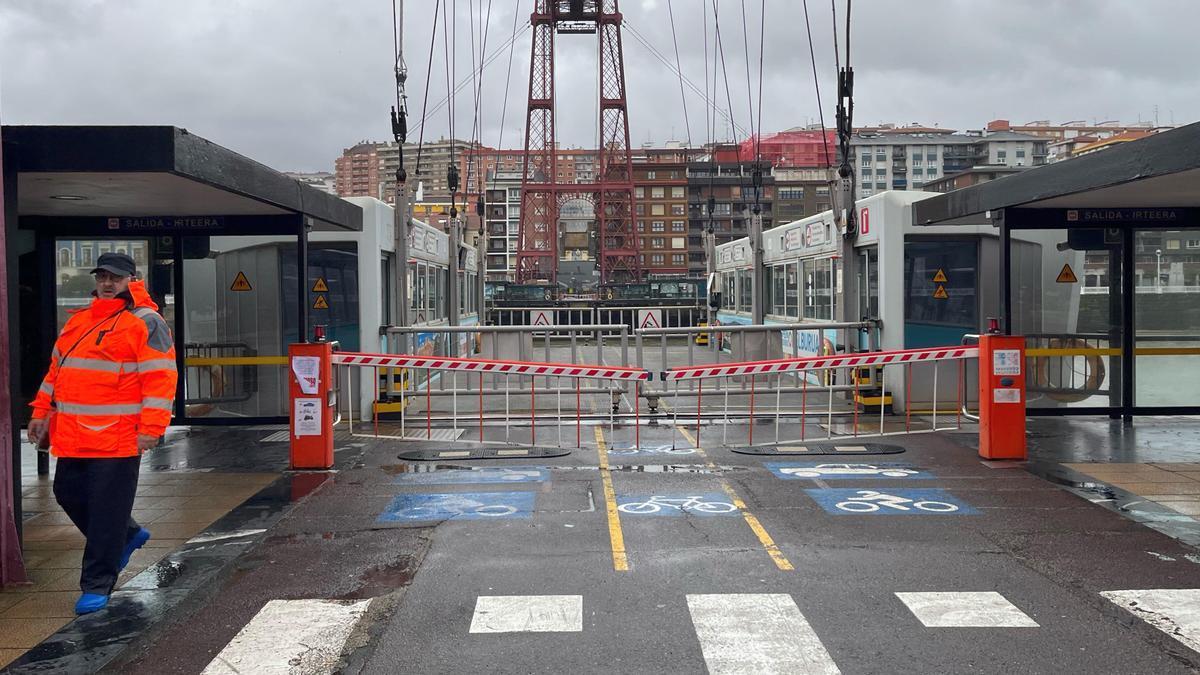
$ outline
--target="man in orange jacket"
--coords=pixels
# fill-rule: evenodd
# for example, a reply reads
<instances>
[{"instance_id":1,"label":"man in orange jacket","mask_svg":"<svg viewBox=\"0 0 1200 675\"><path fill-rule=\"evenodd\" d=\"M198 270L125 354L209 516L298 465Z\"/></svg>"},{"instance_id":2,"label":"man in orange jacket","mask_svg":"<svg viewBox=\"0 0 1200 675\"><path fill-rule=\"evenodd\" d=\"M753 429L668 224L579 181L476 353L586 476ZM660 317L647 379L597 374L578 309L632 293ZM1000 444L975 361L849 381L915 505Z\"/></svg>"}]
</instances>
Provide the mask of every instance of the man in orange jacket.
<instances>
[{"instance_id":1,"label":"man in orange jacket","mask_svg":"<svg viewBox=\"0 0 1200 675\"><path fill-rule=\"evenodd\" d=\"M169 424L178 376L172 334L136 274L134 259L122 253L102 253L94 270L96 287L90 307L76 311L66 323L54 346L50 367L33 404L33 418L29 425L30 440L40 444L49 433L50 450L57 459L54 487L55 498L86 538L80 581L81 595L75 609L80 615L105 608L119 573L134 552L150 538L150 533L135 522L131 516L142 452L156 446Z\"/></svg>"}]
</instances>

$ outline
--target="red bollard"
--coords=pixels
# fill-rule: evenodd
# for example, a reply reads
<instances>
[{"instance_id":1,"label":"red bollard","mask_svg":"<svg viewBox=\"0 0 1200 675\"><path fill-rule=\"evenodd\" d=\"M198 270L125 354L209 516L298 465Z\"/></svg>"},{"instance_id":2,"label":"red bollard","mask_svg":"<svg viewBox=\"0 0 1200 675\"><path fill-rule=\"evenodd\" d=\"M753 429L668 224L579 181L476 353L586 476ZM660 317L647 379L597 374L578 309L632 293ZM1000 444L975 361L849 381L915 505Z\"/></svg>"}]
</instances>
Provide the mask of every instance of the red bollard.
<instances>
[{"instance_id":1,"label":"red bollard","mask_svg":"<svg viewBox=\"0 0 1200 675\"><path fill-rule=\"evenodd\" d=\"M986 334L979 338L979 359L980 457L991 460L1004 459L1024 460L1027 456L1026 426L1025 338L1021 336Z\"/></svg>"},{"instance_id":2,"label":"red bollard","mask_svg":"<svg viewBox=\"0 0 1200 675\"><path fill-rule=\"evenodd\" d=\"M326 342L294 344L289 346L290 436L290 463L292 469L326 470L332 468L334 455L333 444L333 421L335 416L332 373L332 343Z\"/></svg>"}]
</instances>

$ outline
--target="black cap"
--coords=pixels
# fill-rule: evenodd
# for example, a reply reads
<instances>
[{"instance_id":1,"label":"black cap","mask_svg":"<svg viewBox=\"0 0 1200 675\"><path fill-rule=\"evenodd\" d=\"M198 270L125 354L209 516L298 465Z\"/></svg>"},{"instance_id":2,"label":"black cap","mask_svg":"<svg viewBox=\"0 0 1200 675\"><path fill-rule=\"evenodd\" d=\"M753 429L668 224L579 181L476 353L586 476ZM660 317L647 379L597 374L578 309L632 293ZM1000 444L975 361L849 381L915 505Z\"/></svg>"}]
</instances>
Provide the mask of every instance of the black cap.
<instances>
[{"instance_id":1,"label":"black cap","mask_svg":"<svg viewBox=\"0 0 1200 675\"><path fill-rule=\"evenodd\" d=\"M121 276L133 276L136 272L136 266L134 261L128 254L108 252L100 255L95 269L91 270L90 274L94 274L102 270Z\"/></svg>"}]
</instances>

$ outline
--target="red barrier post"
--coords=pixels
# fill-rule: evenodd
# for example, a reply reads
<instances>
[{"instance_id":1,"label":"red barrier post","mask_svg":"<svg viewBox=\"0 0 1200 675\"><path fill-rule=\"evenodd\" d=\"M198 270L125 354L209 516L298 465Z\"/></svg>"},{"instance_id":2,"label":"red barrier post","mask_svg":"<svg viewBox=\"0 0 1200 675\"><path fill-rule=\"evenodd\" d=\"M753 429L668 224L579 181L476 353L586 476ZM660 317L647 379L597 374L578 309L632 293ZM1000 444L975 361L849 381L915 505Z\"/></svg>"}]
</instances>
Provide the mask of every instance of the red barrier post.
<instances>
[{"instance_id":1,"label":"red barrier post","mask_svg":"<svg viewBox=\"0 0 1200 675\"><path fill-rule=\"evenodd\" d=\"M333 424L336 403L333 393L332 364L332 342L311 343L289 345L290 441L290 465L293 470L327 470L333 467Z\"/></svg>"},{"instance_id":2,"label":"red barrier post","mask_svg":"<svg viewBox=\"0 0 1200 675\"><path fill-rule=\"evenodd\" d=\"M979 338L979 369L980 442L979 455L986 460L1011 459L1022 460L1027 457L1026 438L1026 411L1025 340L1022 336L987 334Z\"/></svg>"}]
</instances>

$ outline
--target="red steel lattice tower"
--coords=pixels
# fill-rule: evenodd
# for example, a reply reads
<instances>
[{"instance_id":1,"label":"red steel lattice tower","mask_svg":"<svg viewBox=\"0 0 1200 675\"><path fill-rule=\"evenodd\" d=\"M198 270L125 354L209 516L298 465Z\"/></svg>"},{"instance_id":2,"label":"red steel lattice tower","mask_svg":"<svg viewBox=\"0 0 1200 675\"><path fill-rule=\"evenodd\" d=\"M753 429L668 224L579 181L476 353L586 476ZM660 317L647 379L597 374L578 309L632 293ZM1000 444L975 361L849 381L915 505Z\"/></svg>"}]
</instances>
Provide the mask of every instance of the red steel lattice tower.
<instances>
[{"instance_id":1,"label":"red steel lattice tower","mask_svg":"<svg viewBox=\"0 0 1200 675\"><path fill-rule=\"evenodd\" d=\"M522 193L522 205L516 274L518 282L544 281L556 283L558 264L558 207L567 200L583 198L594 204L599 268L602 283L641 280L639 249L634 221L633 179L619 7L618 0L536 0L531 22L533 28ZM586 184L563 184L558 182L555 125L554 51L556 34L597 34L599 57L599 137L597 182Z\"/></svg>"}]
</instances>

